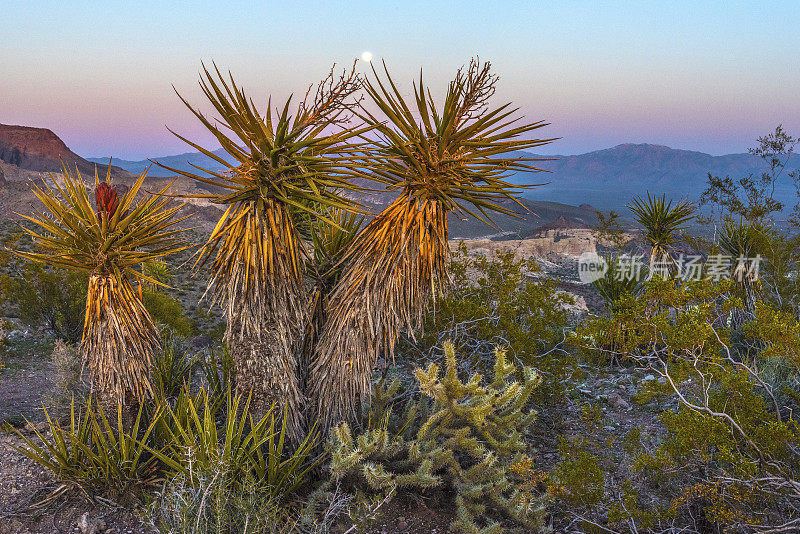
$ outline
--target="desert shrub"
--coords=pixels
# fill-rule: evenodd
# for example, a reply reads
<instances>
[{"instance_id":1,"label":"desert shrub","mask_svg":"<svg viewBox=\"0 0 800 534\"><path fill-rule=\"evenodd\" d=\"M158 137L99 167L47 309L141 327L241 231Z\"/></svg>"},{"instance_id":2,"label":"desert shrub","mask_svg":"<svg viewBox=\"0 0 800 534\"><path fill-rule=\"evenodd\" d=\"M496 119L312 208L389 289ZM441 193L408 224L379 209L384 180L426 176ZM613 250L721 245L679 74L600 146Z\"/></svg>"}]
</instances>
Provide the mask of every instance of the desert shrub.
<instances>
[{"instance_id":1,"label":"desert shrub","mask_svg":"<svg viewBox=\"0 0 800 534\"><path fill-rule=\"evenodd\" d=\"M269 491L260 487L251 474L246 479L235 482L227 473L226 466L222 465L211 472L203 472L189 481L187 476L179 475L169 481L155 495L153 502L147 507L146 514L151 524L166 534L200 534L226 532L241 534L279 534L297 532L301 514L273 497Z\"/></svg>"},{"instance_id":2,"label":"desert shrub","mask_svg":"<svg viewBox=\"0 0 800 534\"><path fill-rule=\"evenodd\" d=\"M523 437L537 414L526 407L531 395L542 379L532 368L520 368L508 362L503 350L496 350L493 376L484 380L482 375L475 373L465 383L459 379L454 347L451 343L445 343L445 375L436 363L415 372L423 398L408 405L404 416L393 421L392 404L387 401L396 389L376 392L369 425L363 433L355 434L345 422L332 431L329 441L331 456L330 470L334 480L384 492L400 489L423 492L434 487L452 491L457 518L450 528L463 532L501 532L503 523L510 519L518 525L536 529L543 524L544 498L531 499L529 494L509 484L508 469L523 458L529 448Z\"/></svg>"},{"instance_id":3,"label":"desert shrub","mask_svg":"<svg viewBox=\"0 0 800 534\"><path fill-rule=\"evenodd\" d=\"M557 448L562 458L550 476L551 482L550 491L569 504L577 506L593 505L601 501L604 496L605 473L599 457L588 450L581 439L567 439L562 437Z\"/></svg>"},{"instance_id":4,"label":"desert shrub","mask_svg":"<svg viewBox=\"0 0 800 534\"><path fill-rule=\"evenodd\" d=\"M505 346L509 358L527 365L534 365L546 379L534 394L538 400L558 399L563 380L574 370L575 361L562 345L566 337L569 315L565 306L574 302L570 296L557 290L556 280L548 278L533 278L540 269L533 260L516 259L513 252L500 252L490 257L481 256L470 258L463 243L454 252L451 267L453 286L449 292L432 303L421 333L415 339L407 339L400 349L401 353L420 365L425 365L441 351L443 341L448 340L470 355L458 361L464 371L490 372L494 363L495 346Z\"/></svg>"},{"instance_id":5,"label":"desert shrub","mask_svg":"<svg viewBox=\"0 0 800 534\"><path fill-rule=\"evenodd\" d=\"M196 358L192 356L186 351L181 351L176 345L175 339L164 344L164 348L154 355L151 381L155 399L163 401L177 398L183 388L190 384L192 372L196 363Z\"/></svg>"},{"instance_id":6,"label":"desert shrub","mask_svg":"<svg viewBox=\"0 0 800 534\"><path fill-rule=\"evenodd\" d=\"M23 266L18 266L18 273L0 275L0 305L16 308L20 321L34 328L44 327L58 338L73 344L81 340L86 301L86 289L88 285L88 277L84 274L58 268L48 267L29 261Z\"/></svg>"},{"instance_id":7,"label":"desert shrub","mask_svg":"<svg viewBox=\"0 0 800 534\"><path fill-rule=\"evenodd\" d=\"M730 280L715 284L707 280L682 284L672 279L664 280L657 277L645 283L641 295L625 297L618 301L607 314L591 318L577 327L571 337L571 341L581 350L583 356L595 361L599 359L605 361L626 360L647 365L661 357L668 357L692 352L696 347L706 347L718 343L717 334L727 340L728 334L726 329L715 330L712 325L736 305L738 301L727 298L731 287Z\"/></svg>"},{"instance_id":8,"label":"desert shrub","mask_svg":"<svg viewBox=\"0 0 800 534\"><path fill-rule=\"evenodd\" d=\"M800 522L789 504L800 498L800 454L800 429L795 418L797 359L800 327L796 317L757 300L750 315L730 283L695 282L683 283L673 280L652 280L638 297L630 298L607 315L587 322L576 335L588 352L626 359L648 367L663 380L649 380L637 396L641 402L657 399L677 401L677 406L663 412L660 418L666 434L656 449L640 455L632 468L669 489L670 507L666 510L649 510L663 521L677 517L701 531L712 529L747 529L753 521L762 525ZM731 318L744 317L747 322L740 326ZM627 502L632 503L635 491L631 488Z\"/></svg>"},{"instance_id":9,"label":"desert shrub","mask_svg":"<svg viewBox=\"0 0 800 534\"><path fill-rule=\"evenodd\" d=\"M186 337L193 335L196 330L196 326L186 314L185 310L180 301L163 292L148 288L142 289L142 302L155 323L170 330L179 336Z\"/></svg>"},{"instance_id":10,"label":"desert shrub","mask_svg":"<svg viewBox=\"0 0 800 534\"><path fill-rule=\"evenodd\" d=\"M158 477L156 459L145 444L162 416L158 413L148 422L143 416L144 410L140 408L127 433L124 429L124 417L122 407L118 404L115 422L110 422L101 404L95 404L90 397L85 407L76 409L74 402L71 407L68 426L62 426L58 420L52 419L46 408L44 412L49 428L49 437L34 427L36 439L30 438L14 429L24 444L14 449L49 470L68 487L78 487L86 496L104 495L115 500L123 500L136 496L140 490L154 482Z\"/></svg>"},{"instance_id":11,"label":"desert shrub","mask_svg":"<svg viewBox=\"0 0 800 534\"><path fill-rule=\"evenodd\" d=\"M82 377L82 367L80 357L74 345L69 344L62 340L56 339L50 358L54 368L53 381L55 386L52 393L47 394L45 398L45 404L50 408L51 412L60 415L71 407L73 400L80 402L88 398L88 385Z\"/></svg>"}]
</instances>

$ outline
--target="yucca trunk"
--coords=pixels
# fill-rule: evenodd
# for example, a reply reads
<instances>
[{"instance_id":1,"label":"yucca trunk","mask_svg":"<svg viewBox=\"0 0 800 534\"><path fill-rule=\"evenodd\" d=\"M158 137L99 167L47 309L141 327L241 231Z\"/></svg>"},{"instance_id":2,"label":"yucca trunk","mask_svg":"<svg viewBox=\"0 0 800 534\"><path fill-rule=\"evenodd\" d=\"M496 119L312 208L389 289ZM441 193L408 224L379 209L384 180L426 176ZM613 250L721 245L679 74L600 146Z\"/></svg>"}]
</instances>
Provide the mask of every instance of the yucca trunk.
<instances>
[{"instance_id":1,"label":"yucca trunk","mask_svg":"<svg viewBox=\"0 0 800 534\"><path fill-rule=\"evenodd\" d=\"M252 390L251 408L256 416L265 413L274 402L278 407L277 413L287 413L287 434L292 440L303 438L303 426L302 411L304 400L299 384L298 371L298 330L302 327L304 314L302 307L305 292L299 275L298 252L292 245L299 242L287 208L280 202L265 202L263 208L243 206L239 216L233 215L232 228L227 232L213 267L215 273L225 272L216 291L217 299L223 302L227 323L225 339L234 361L234 377L238 391L246 395Z\"/></svg>"},{"instance_id":2,"label":"yucca trunk","mask_svg":"<svg viewBox=\"0 0 800 534\"><path fill-rule=\"evenodd\" d=\"M100 401L128 405L136 404L153 395L150 382L153 355L161 346L156 328L146 309L131 285L124 277L118 281L113 275L93 274L89 280L85 320L80 350L83 360L90 370L94 390Z\"/></svg>"},{"instance_id":3,"label":"yucca trunk","mask_svg":"<svg viewBox=\"0 0 800 534\"><path fill-rule=\"evenodd\" d=\"M343 421L351 421L357 417L361 403L369 398L371 392L370 377L382 351L388 357L393 352L398 331L402 329L413 331L421 326L425 309L438 281L446 280L449 251L447 240L447 212L439 201L416 198L410 191L405 191L365 228L354 241L345 257L345 271L327 305L327 319L319 341L311 371L312 399L316 416L328 429Z\"/></svg>"}]
</instances>

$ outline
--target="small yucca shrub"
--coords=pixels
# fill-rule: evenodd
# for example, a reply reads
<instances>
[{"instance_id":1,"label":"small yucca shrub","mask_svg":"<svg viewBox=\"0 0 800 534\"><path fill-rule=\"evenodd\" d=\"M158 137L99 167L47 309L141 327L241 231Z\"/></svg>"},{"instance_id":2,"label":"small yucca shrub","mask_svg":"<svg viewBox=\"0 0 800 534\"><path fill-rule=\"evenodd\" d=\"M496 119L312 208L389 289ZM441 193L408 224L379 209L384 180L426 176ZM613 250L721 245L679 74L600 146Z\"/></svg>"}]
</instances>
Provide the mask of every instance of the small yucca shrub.
<instances>
[{"instance_id":1,"label":"small yucca shrub","mask_svg":"<svg viewBox=\"0 0 800 534\"><path fill-rule=\"evenodd\" d=\"M192 372L197 362L197 358L192 356L187 352L183 352L177 349L174 342L169 343L158 353L154 357L152 383L156 400L163 401L177 398L183 389L189 386L192 376Z\"/></svg>"},{"instance_id":2,"label":"small yucca shrub","mask_svg":"<svg viewBox=\"0 0 800 534\"><path fill-rule=\"evenodd\" d=\"M618 257L606 256L605 261L607 266L607 270L602 277L592 282L592 285L604 300L607 307L610 309L619 304L621 300L627 297L635 297L643 290L644 283L642 279L647 273L643 270L641 276L628 276L621 269L621 263Z\"/></svg>"},{"instance_id":3,"label":"small yucca shrub","mask_svg":"<svg viewBox=\"0 0 800 534\"><path fill-rule=\"evenodd\" d=\"M157 411L147 419L143 415L143 407L141 405L128 433L124 430L122 405L118 405L114 420L110 421L101 405L90 397L85 407L77 409L73 400L70 412L69 426L63 426L58 420L52 419L46 408L44 412L50 431L49 437L34 427L36 439L30 438L14 429L25 445L18 447L14 446L15 450L53 472L56 478L64 483L63 489L76 486L88 496L103 494L115 500L123 499L135 496L138 491L151 484L158 478L157 461L146 444L161 418L161 412Z\"/></svg>"},{"instance_id":4,"label":"small yucca shrub","mask_svg":"<svg viewBox=\"0 0 800 534\"><path fill-rule=\"evenodd\" d=\"M296 448L286 449L287 421L285 417L280 418L280 428L276 425L278 418L273 406L256 420L250 412L250 397L246 398L232 392L229 385L224 404L220 404L203 388L194 396L184 390L174 406L167 406L164 424L159 431L165 448L151 451L161 461L169 478L180 476L189 484L201 483L203 476L218 471L235 483L252 478L258 485L268 488L272 496L278 499L295 490L304 480L309 471L318 462L311 457L318 436L312 430Z\"/></svg>"},{"instance_id":5,"label":"small yucca shrub","mask_svg":"<svg viewBox=\"0 0 800 534\"><path fill-rule=\"evenodd\" d=\"M651 249L650 258L657 261L669 261L669 254L672 250L678 238L678 233L687 228L687 223L694 218L694 207L689 201L680 201L673 205L673 200L667 201L664 194L660 198L652 196L648 190L646 202L642 197L636 196L627 206L632 212L637 223Z\"/></svg>"}]
</instances>

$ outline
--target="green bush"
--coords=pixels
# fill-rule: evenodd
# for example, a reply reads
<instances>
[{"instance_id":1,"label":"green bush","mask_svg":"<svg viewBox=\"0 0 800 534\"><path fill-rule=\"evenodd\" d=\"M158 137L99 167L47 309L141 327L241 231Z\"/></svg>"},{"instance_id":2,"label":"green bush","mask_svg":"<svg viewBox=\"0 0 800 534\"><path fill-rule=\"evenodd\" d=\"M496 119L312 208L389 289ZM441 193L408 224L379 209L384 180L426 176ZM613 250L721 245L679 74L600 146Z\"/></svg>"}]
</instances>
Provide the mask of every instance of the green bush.
<instances>
[{"instance_id":1,"label":"green bush","mask_svg":"<svg viewBox=\"0 0 800 534\"><path fill-rule=\"evenodd\" d=\"M623 511L640 491L633 487L617 503L614 516L618 522L629 512L642 520L685 521L696 530L748 530L753 522L778 525L798 518L789 505L800 497L800 426L794 416L797 408L797 378L800 349L800 322L791 314L757 299L752 305L744 305L737 288L730 282L655 280L647 283L642 293L611 309L611 314L593 319L580 327L575 337L587 352L629 360L648 367L662 379L644 382L637 397L640 402L660 401L675 402L660 416L664 434L655 448L638 455L631 468L645 481L642 490L660 489L670 505L665 511L654 505L651 510Z\"/></svg>"},{"instance_id":2,"label":"green bush","mask_svg":"<svg viewBox=\"0 0 800 534\"><path fill-rule=\"evenodd\" d=\"M468 351L469 356L458 361L463 371L490 372L494 363L495 346L505 346L509 357L526 365L534 365L546 379L534 394L538 400L549 400L555 402L561 399L562 383L577 370L575 359L562 347L567 335L570 316L565 306L575 303L565 292L558 292L556 279L533 277L540 269L533 260L516 260L513 252L500 252L491 257L469 257L463 242L453 254L451 269L453 284L449 292L432 303L421 334L414 340L406 339L398 351L424 367L439 352L445 340L450 340L460 349Z\"/></svg>"},{"instance_id":3,"label":"green bush","mask_svg":"<svg viewBox=\"0 0 800 534\"><path fill-rule=\"evenodd\" d=\"M142 300L144 305L154 322L159 325L166 327L179 336L186 337L193 335L196 330L196 325L188 318L180 301L162 292L147 288L142 289Z\"/></svg>"},{"instance_id":4,"label":"green bush","mask_svg":"<svg viewBox=\"0 0 800 534\"><path fill-rule=\"evenodd\" d=\"M550 477L557 488L556 494L568 503L577 506L583 506L596 504L602 500L604 496L605 475L599 458L584 448L581 439L568 440L562 437L559 442L558 449L562 459L558 464Z\"/></svg>"},{"instance_id":5,"label":"green bush","mask_svg":"<svg viewBox=\"0 0 800 534\"><path fill-rule=\"evenodd\" d=\"M370 419L372 423L364 433L355 435L347 424L343 423L333 431L329 439L331 458L330 470L335 480L363 486L373 491L391 491L399 488L416 491L437 487L453 491L457 518L450 528L461 532L474 533L501 532L503 523L509 520L529 528L541 528L544 512L543 498L535 502L508 481L507 469L521 460L528 448L523 436L536 416L536 412L525 408L531 395L542 379L530 368L519 368L507 362L504 351L496 350L493 377L486 382L480 374L473 374L467 382L459 380L453 344L445 343L446 370L443 377L437 364L432 363L427 370L417 369L415 374L425 398L410 404L404 417L392 424L390 398L397 385L377 393ZM521 382L514 375L524 376Z\"/></svg>"},{"instance_id":6,"label":"green bush","mask_svg":"<svg viewBox=\"0 0 800 534\"><path fill-rule=\"evenodd\" d=\"M20 319L26 324L34 328L45 327L58 338L74 344L81 340L85 311L88 276L84 274L56 268L46 268L40 264L31 262L25 264L18 273L0 275L0 305L6 307L10 306L16 309Z\"/></svg>"},{"instance_id":7,"label":"green bush","mask_svg":"<svg viewBox=\"0 0 800 534\"><path fill-rule=\"evenodd\" d=\"M226 473L226 468L223 464L213 471L200 473L190 481L186 475L180 475L172 478L156 493L152 503L147 507L146 514L151 524L164 534L210 534L215 533L258 534L287 534L301 531L297 526L301 521L301 513L287 506L265 489L250 475L242 480L235 481Z\"/></svg>"}]
</instances>

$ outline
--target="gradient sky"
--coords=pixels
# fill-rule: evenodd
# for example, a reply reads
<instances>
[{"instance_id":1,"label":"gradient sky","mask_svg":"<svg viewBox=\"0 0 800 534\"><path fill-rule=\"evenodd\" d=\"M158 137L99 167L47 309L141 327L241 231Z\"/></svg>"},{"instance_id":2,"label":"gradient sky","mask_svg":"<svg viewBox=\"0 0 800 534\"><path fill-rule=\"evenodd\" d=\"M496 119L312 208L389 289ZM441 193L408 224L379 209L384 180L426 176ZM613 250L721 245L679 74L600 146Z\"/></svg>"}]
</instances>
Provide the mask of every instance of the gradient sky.
<instances>
[{"instance_id":1,"label":"gradient sky","mask_svg":"<svg viewBox=\"0 0 800 534\"><path fill-rule=\"evenodd\" d=\"M789 132L800 136L800 31L800 2L671 1L569 2L437 2L332 1L328 2L160 1L3 0L0 22L0 123L49 127L80 155L135 159L180 153L189 149L165 130L167 125L192 138L209 141L199 125L174 94L172 84L193 103L203 105L197 82L200 60L211 60L231 71L257 101L266 102L267 94L282 98L321 78L333 62L348 65L366 49L389 63L395 80L412 80L421 66L431 86L441 89L457 67L475 54L492 62L501 79L495 102L515 101L530 119L550 121L542 135L562 138L541 152L575 154L628 142L648 142L718 154L743 151L781 122Z\"/></svg>"}]
</instances>

